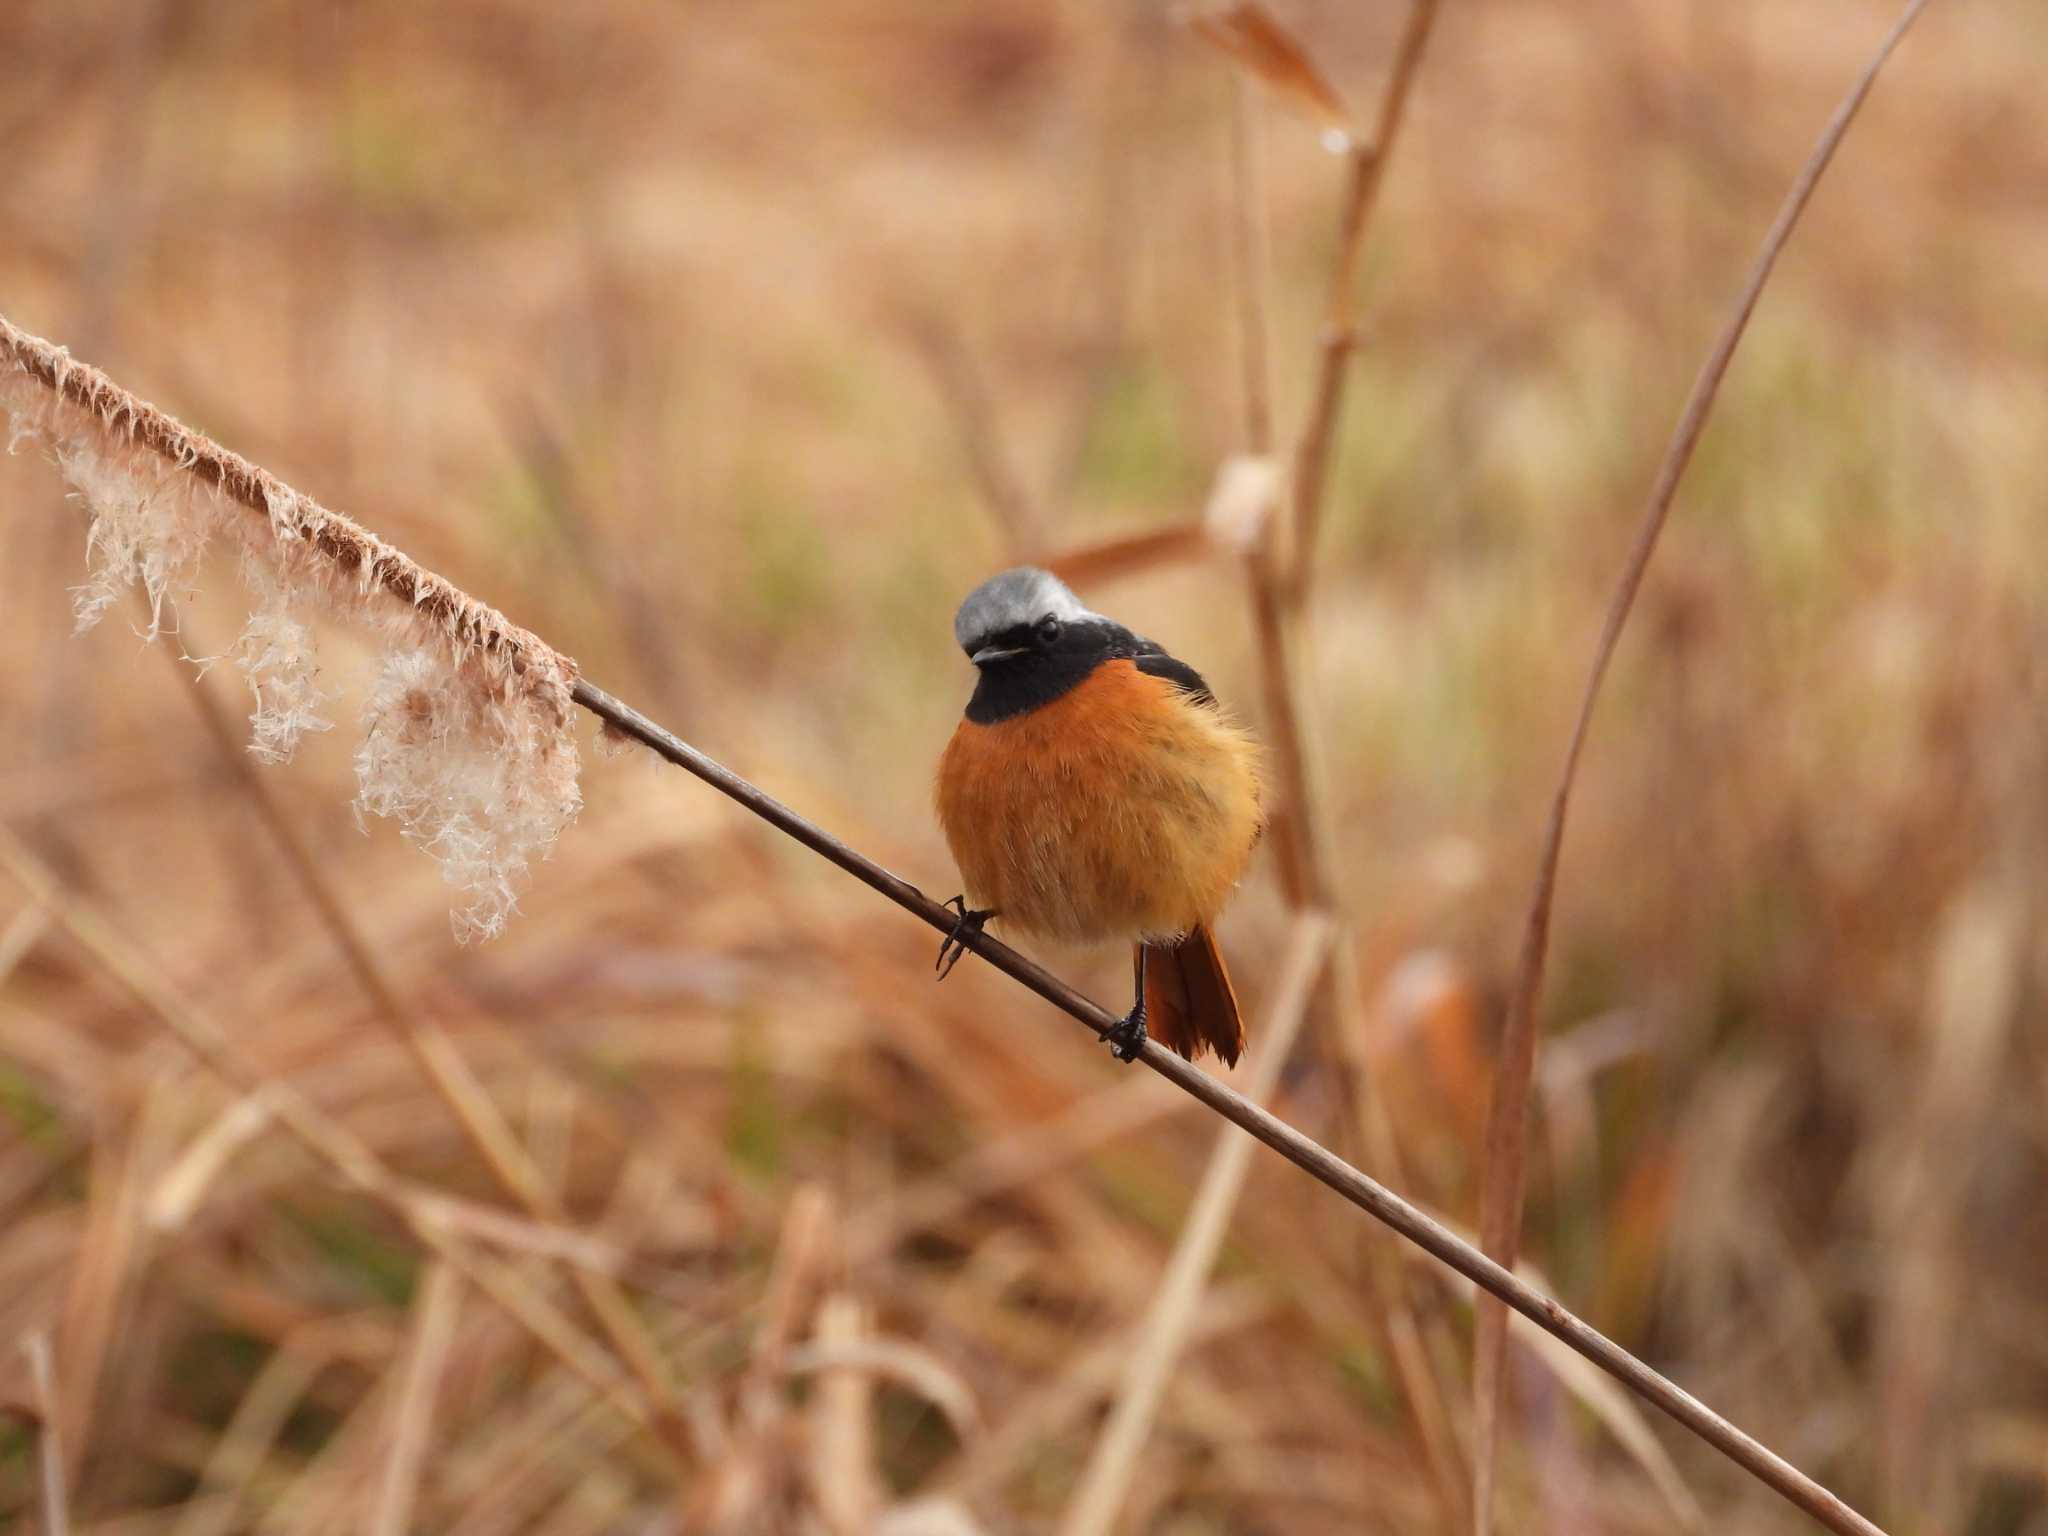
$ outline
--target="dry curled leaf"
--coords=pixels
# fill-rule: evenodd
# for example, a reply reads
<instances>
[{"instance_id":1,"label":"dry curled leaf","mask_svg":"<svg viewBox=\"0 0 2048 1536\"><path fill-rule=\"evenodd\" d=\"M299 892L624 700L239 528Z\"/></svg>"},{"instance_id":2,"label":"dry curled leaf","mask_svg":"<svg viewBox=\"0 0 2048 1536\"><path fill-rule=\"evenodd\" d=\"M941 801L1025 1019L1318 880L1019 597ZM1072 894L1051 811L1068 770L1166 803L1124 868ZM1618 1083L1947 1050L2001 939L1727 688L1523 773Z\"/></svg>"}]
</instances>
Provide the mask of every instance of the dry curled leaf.
<instances>
[{"instance_id":1,"label":"dry curled leaf","mask_svg":"<svg viewBox=\"0 0 2048 1536\"><path fill-rule=\"evenodd\" d=\"M1265 8L1257 3L1243 3L1212 10L1194 10L1185 14L1184 22L1196 35L1215 46L1329 133L1342 135L1347 143L1357 138L1350 114L1341 98L1298 41Z\"/></svg>"}]
</instances>

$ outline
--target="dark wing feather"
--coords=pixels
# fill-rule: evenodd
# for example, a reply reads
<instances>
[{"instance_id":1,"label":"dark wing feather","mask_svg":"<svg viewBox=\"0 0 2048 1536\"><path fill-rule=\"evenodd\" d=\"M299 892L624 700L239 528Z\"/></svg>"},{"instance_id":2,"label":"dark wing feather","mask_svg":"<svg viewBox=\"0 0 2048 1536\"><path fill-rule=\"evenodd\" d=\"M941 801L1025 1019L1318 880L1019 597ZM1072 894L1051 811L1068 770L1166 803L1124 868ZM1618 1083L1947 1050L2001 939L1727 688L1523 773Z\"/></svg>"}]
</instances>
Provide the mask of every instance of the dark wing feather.
<instances>
[{"instance_id":1,"label":"dark wing feather","mask_svg":"<svg viewBox=\"0 0 2048 1536\"><path fill-rule=\"evenodd\" d=\"M1215 707L1215 697L1203 678L1194 668L1166 653L1153 642L1139 642L1143 648L1133 661L1139 671L1171 682L1189 696L1192 702Z\"/></svg>"}]
</instances>

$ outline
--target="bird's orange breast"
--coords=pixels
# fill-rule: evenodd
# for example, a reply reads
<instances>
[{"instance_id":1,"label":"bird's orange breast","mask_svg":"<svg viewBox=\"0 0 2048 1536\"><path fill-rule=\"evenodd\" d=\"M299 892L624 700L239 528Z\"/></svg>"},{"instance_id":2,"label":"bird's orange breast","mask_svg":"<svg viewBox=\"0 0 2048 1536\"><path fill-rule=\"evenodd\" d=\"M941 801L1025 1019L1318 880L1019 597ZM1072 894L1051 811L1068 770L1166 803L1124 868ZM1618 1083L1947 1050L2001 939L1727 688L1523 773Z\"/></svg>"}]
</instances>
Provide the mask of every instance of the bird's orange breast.
<instances>
[{"instance_id":1,"label":"bird's orange breast","mask_svg":"<svg viewBox=\"0 0 2048 1536\"><path fill-rule=\"evenodd\" d=\"M1129 659L1101 664L1081 683L1048 704L988 725L962 721L941 759L936 788L937 811L973 907L996 909L1002 921L1028 933L1073 943L1180 935L1219 913L1248 860L1260 829L1258 751L1248 735L1165 680L1140 671Z\"/></svg>"}]
</instances>

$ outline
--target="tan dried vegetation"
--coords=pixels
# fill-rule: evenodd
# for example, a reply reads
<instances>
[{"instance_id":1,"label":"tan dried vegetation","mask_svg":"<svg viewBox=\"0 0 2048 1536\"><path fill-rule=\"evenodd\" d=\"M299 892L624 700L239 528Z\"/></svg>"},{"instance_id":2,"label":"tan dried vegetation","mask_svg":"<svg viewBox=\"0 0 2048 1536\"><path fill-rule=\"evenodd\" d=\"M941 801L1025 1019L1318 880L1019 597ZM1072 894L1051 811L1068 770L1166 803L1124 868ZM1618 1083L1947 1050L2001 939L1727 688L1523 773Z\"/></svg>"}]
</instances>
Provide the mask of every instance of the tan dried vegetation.
<instances>
[{"instance_id":1,"label":"tan dried vegetation","mask_svg":"<svg viewBox=\"0 0 2048 1536\"><path fill-rule=\"evenodd\" d=\"M260 515L50 378L0 381L23 453L0 463L8 603L0 830L0 1512L91 1532L1246 1531L1470 1530L1474 1435L1470 1290L1151 1077L1119 1069L981 964L928 988L931 936L684 777L626 757L577 775L560 644L593 676L929 891L951 893L925 781L967 683L945 637L952 599L996 563L1039 556L1196 662L1276 746L1285 813L1225 937L1258 1028L1237 1085L1422 1205L1476 1228L1497 1040L1546 805L1605 599L1684 388L1800 155L1890 19L1884 4L1533 6L1239 8L1183 27L1161 7L483 3L316 8L29 0L0 62L0 311L245 454ZM2048 1212L2037 871L2048 851L2039 498L2048 463L2035 62L2048 35L2024 8L1933 7L1831 172L1736 361L1614 666L1565 846L1532 1087L1523 1250L1565 1303L1896 1532L2024 1533L2048 1521ZM1533 1329L1508 1354L1498 1510L1505 1530L1809 1530L1809 1521ZM1063 970L1107 996L1112 960L1061 956Z\"/></svg>"}]
</instances>

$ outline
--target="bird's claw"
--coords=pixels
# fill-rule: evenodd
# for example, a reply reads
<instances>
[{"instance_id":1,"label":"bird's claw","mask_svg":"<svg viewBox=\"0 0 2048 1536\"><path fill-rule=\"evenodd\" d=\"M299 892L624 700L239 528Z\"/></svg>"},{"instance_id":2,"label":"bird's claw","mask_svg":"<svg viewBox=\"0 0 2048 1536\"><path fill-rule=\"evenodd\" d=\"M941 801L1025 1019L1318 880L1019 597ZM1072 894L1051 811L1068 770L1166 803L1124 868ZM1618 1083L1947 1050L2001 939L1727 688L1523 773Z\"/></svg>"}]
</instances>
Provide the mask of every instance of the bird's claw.
<instances>
[{"instance_id":1,"label":"bird's claw","mask_svg":"<svg viewBox=\"0 0 2048 1536\"><path fill-rule=\"evenodd\" d=\"M981 934L987 921L996 914L994 909L969 909L963 895L957 895L942 905L958 910L959 918L940 946L935 966L938 980L943 981L968 949L968 940Z\"/></svg>"},{"instance_id":2,"label":"bird's claw","mask_svg":"<svg viewBox=\"0 0 2048 1536\"><path fill-rule=\"evenodd\" d=\"M1129 1063L1142 1054L1147 1038L1145 1011L1142 1000L1123 1019L1104 1033L1102 1039L1109 1045L1114 1059Z\"/></svg>"}]
</instances>

